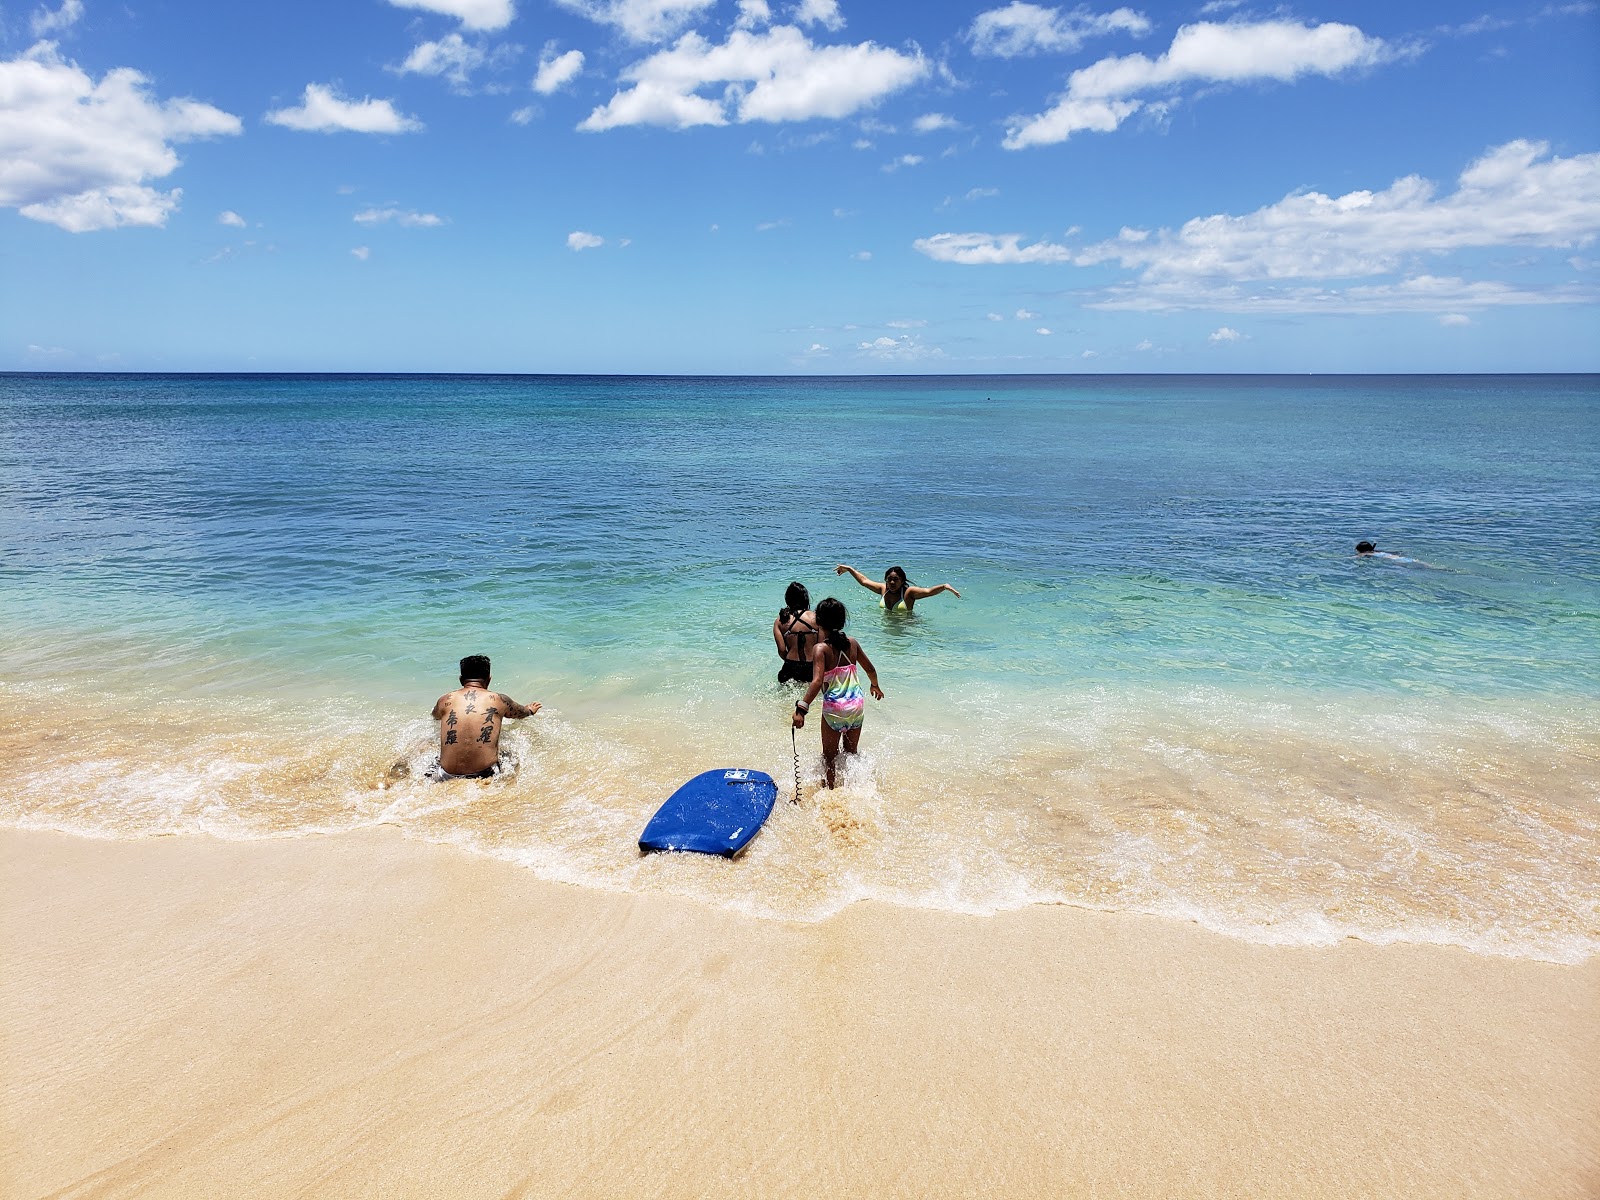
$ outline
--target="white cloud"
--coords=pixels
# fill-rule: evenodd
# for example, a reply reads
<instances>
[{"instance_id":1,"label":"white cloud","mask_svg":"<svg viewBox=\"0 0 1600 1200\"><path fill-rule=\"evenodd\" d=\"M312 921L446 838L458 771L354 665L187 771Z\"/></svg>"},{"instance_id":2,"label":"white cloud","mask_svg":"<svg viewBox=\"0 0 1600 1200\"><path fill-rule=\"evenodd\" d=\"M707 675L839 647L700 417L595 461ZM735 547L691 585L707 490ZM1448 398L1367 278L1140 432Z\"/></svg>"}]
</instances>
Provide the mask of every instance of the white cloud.
<instances>
[{"instance_id":1,"label":"white cloud","mask_svg":"<svg viewBox=\"0 0 1600 1200\"><path fill-rule=\"evenodd\" d=\"M146 181L167 176L181 164L173 145L196 139L240 134L242 126L237 117L192 99L159 100L150 93L148 78L132 68L113 68L98 83L74 63L62 60L53 44L44 41L17 58L0 62L0 206L15 207L25 217L58 225L71 233L127 226L162 226L179 204L181 188L163 192L149 186Z\"/></svg>"},{"instance_id":2,"label":"white cloud","mask_svg":"<svg viewBox=\"0 0 1600 1200\"><path fill-rule=\"evenodd\" d=\"M1005 320L1004 316L1001 314L993 312L988 312L986 315L986 319L991 322L1001 322Z\"/></svg>"},{"instance_id":3,"label":"white cloud","mask_svg":"<svg viewBox=\"0 0 1600 1200\"><path fill-rule=\"evenodd\" d=\"M1147 352L1154 349L1154 343L1148 339L1143 339L1132 348L1138 352Z\"/></svg>"},{"instance_id":4,"label":"white cloud","mask_svg":"<svg viewBox=\"0 0 1600 1200\"><path fill-rule=\"evenodd\" d=\"M968 34L975 53L984 56L1009 58L1046 52L1069 53L1078 49L1087 38L1121 32L1141 36L1149 32L1151 24L1144 16L1128 8L1120 8L1108 13L1096 14L1081 6L1069 12L1015 0L1004 8L983 12L975 20Z\"/></svg>"},{"instance_id":5,"label":"white cloud","mask_svg":"<svg viewBox=\"0 0 1600 1200\"><path fill-rule=\"evenodd\" d=\"M1441 326L1450 327L1464 327L1472 324L1471 318L1467 315L1456 313L1446 313L1439 316L1438 321Z\"/></svg>"},{"instance_id":6,"label":"white cloud","mask_svg":"<svg viewBox=\"0 0 1600 1200\"><path fill-rule=\"evenodd\" d=\"M957 233L946 232L915 240L914 249L937 261L969 265L1071 262L1074 252L1064 246L1046 242L1038 242L1025 247L1020 245L1022 234Z\"/></svg>"},{"instance_id":7,"label":"white cloud","mask_svg":"<svg viewBox=\"0 0 1600 1200\"><path fill-rule=\"evenodd\" d=\"M30 18L30 27L33 37L39 38L71 28L82 18L84 11L83 0L63 0L59 9L53 10L42 8L35 11Z\"/></svg>"},{"instance_id":8,"label":"white cloud","mask_svg":"<svg viewBox=\"0 0 1600 1200\"><path fill-rule=\"evenodd\" d=\"M537 73L533 82L533 90L542 95L551 95L578 76L585 64L585 54L576 49L557 55L554 46L547 46L541 58Z\"/></svg>"},{"instance_id":9,"label":"white cloud","mask_svg":"<svg viewBox=\"0 0 1600 1200\"><path fill-rule=\"evenodd\" d=\"M341 97L333 87L313 83L306 86L301 106L270 111L265 118L269 123L300 131L329 133L348 132L387 134L419 131L423 127L420 122L397 112L390 101L367 98L357 101Z\"/></svg>"},{"instance_id":10,"label":"white cloud","mask_svg":"<svg viewBox=\"0 0 1600 1200\"><path fill-rule=\"evenodd\" d=\"M604 245L606 239L592 233L583 231L573 231L567 235L566 242L567 246L574 251L580 251Z\"/></svg>"},{"instance_id":11,"label":"white cloud","mask_svg":"<svg viewBox=\"0 0 1600 1200\"><path fill-rule=\"evenodd\" d=\"M830 354L830 349L826 345L814 342L809 346L805 352L806 355L819 356Z\"/></svg>"},{"instance_id":12,"label":"white cloud","mask_svg":"<svg viewBox=\"0 0 1600 1200\"><path fill-rule=\"evenodd\" d=\"M893 362L904 362L945 357L942 348L927 346L916 334L908 334L901 337L880 336L872 341L858 343L856 350L858 356Z\"/></svg>"},{"instance_id":13,"label":"white cloud","mask_svg":"<svg viewBox=\"0 0 1600 1200\"><path fill-rule=\"evenodd\" d=\"M899 319L885 322L887 328L905 330L923 328L929 323L924 319Z\"/></svg>"},{"instance_id":14,"label":"white cloud","mask_svg":"<svg viewBox=\"0 0 1600 1200\"><path fill-rule=\"evenodd\" d=\"M356 213L353 218L356 223L369 226L393 222L404 227L438 227L447 223L445 219L435 214L404 210L394 207L385 208L369 208Z\"/></svg>"},{"instance_id":15,"label":"white cloud","mask_svg":"<svg viewBox=\"0 0 1600 1200\"><path fill-rule=\"evenodd\" d=\"M516 109L511 113L509 118L513 123L524 126L532 122L539 113L538 107L530 105Z\"/></svg>"},{"instance_id":16,"label":"white cloud","mask_svg":"<svg viewBox=\"0 0 1600 1200\"><path fill-rule=\"evenodd\" d=\"M369 247L363 246L351 248L350 254L361 261L367 261L371 252Z\"/></svg>"},{"instance_id":17,"label":"white cloud","mask_svg":"<svg viewBox=\"0 0 1600 1200\"><path fill-rule=\"evenodd\" d=\"M772 15L768 0L738 0L738 15L735 23L737 28L752 29L771 23Z\"/></svg>"},{"instance_id":18,"label":"white cloud","mask_svg":"<svg viewBox=\"0 0 1600 1200\"><path fill-rule=\"evenodd\" d=\"M934 260L961 264L1068 263L1086 267L1113 263L1138 274L1136 280L1112 287L1094 307L1153 311L1194 308L1258 312L1350 311L1361 302L1378 311L1454 311L1496 304L1574 303L1590 295L1590 290L1570 286L1534 290L1427 274L1340 290L1283 286L1280 281L1373 277L1413 270L1419 256L1498 247L1568 249L1585 247L1600 239L1600 153L1554 158L1545 143L1518 140L1491 149L1461 172L1454 192L1442 196L1434 183L1411 175L1380 191L1355 191L1334 198L1317 192L1297 193L1241 217L1223 214L1194 218L1175 230L1122 229L1117 237L1078 249L1044 241L1022 246L1019 234L945 233L913 242L916 249Z\"/></svg>"},{"instance_id":19,"label":"white cloud","mask_svg":"<svg viewBox=\"0 0 1600 1200\"><path fill-rule=\"evenodd\" d=\"M925 160L922 155L904 154L883 165L882 170L886 172L893 172L903 167L910 167L922 164Z\"/></svg>"},{"instance_id":20,"label":"white cloud","mask_svg":"<svg viewBox=\"0 0 1600 1200\"><path fill-rule=\"evenodd\" d=\"M915 119L911 125L916 133L929 133L943 130L960 128L960 123L951 116L941 113L929 113Z\"/></svg>"},{"instance_id":21,"label":"white cloud","mask_svg":"<svg viewBox=\"0 0 1600 1200\"><path fill-rule=\"evenodd\" d=\"M232 210L224 210L217 218L219 224L226 226L242 228L247 224L244 218Z\"/></svg>"},{"instance_id":22,"label":"white cloud","mask_svg":"<svg viewBox=\"0 0 1600 1200\"><path fill-rule=\"evenodd\" d=\"M1208 341L1214 344L1221 344L1239 341L1244 337L1240 332L1224 325L1216 330L1208 336Z\"/></svg>"},{"instance_id":23,"label":"white cloud","mask_svg":"<svg viewBox=\"0 0 1600 1200\"><path fill-rule=\"evenodd\" d=\"M397 7L427 11L459 19L465 28L484 32L498 30L510 24L516 14L513 0L388 0Z\"/></svg>"},{"instance_id":24,"label":"white cloud","mask_svg":"<svg viewBox=\"0 0 1600 1200\"><path fill-rule=\"evenodd\" d=\"M1039 319L1041 314L1020 307L1015 314L1015 319L1021 321L1031 321Z\"/></svg>"},{"instance_id":25,"label":"white cloud","mask_svg":"<svg viewBox=\"0 0 1600 1200\"><path fill-rule=\"evenodd\" d=\"M716 0L554 0L557 5L597 23L615 27L632 41L643 43L662 41L674 35L716 4Z\"/></svg>"},{"instance_id":26,"label":"white cloud","mask_svg":"<svg viewBox=\"0 0 1600 1200\"><path fill-rule=\"evenodd\" d=\"M1256 81L1290 82L1308 74L1332 76L1385 61L1396 53L1381 39L1367 36L1354 26L1334 23L1308 26L1287 20L1255 23L1200 23L1180 28L1167 52L1154 60L1142 54L1107 58L1072 73L1066 91L1049 111L1011 124L1003 143L1008 150L1057 143L1080 131L1110 132L1147 103L1138 95L1153 92L1169 95L1184 84L1241 84Z\"/></svg>"},{"instance_id":27,"label":"white cloud","mask_svg":"<svg viewBox=\"0 0 1600 1200\"><path fill-rule=\"evenodd\" d=\"M1384 191L1354 191L1335 198L1316 192L1296 193L1245 216L1216 215L1192 219L1175 231L1125 231L1116 239L1085 248L1075 259L1083 266L1108 261L1144 271L1145 281L1194 278L1259 279L1354 277L1394 272L1411 256L1497 246L1578 247L1600 237L1600 152L1564 158L1548 157L1547 143L1517 140L1490 150L1460 173L1455 193L1439 198L1435 184L1414 175L1399 179Z\"/></svg>"},{"instance_id":28,"label":"white cloud","mask_svg":"<svg viewBox=\"0 0 1600 1200\"><path fill-rule=\"evenodd\" d=\"M870 261L872 257L871 251L859 251L851 255L853 260L863 262Z\"/></svg>"},{"instance_id":29,"label":"white cloud","mask_svg":"<svg viewBox=\"0 0 1600 1200\"><path fill-rule=\"evenodd\" d=\"M1047 336L1052 336L1052 331L1046 327L1038 327L1035 331L1036 335Z\"/></svg>"},{"instance_id":30,"label":"white cloud","mask_svg":"<svg viewBox=\"0 0 1600 1200\"><path fill-rule=\"evenodd\" d=\"M675 45L625 69L621 77L633 86L615 94L607 104L594 110L578 128L593 131L647 123L676 129L757 121L776 122L845 117L924 77L928 66L920 54L905 54L870 43L841 46L816 46L796 27L781 26L759 33L735 29L723 45L712 44L696 33L685 34ZM715 98L699 95L698 89L715 86Z\"/></svg>"},{"instance_id":31,"label":"white cloud","mask_svg":"<svg viewBox=\"0 0 1600 1200\"><path fill-rule=\"evenodd\" d=\"M797 24L804 25L819 24L830 31L837 31L846 24L838 8L837 0L802 0L795 8L794 19Z\"/></svg>"},{"instance_id":32,"label":"white cloud","mask_svg":"<svg viewBox=\"0 0 1600 1200\"><path fill-rule=\"evenodd\" d=\"M1085 359L1092 359L1098 357L1098 352L1091 349L1087 349L1081 352L1080 358Z\"/></svg>"},{"instance_id":33,"label":"white cloud","mask_svg":"<svg viewBox=\"0 0 1600 1200\"><path fill-rule=\"evenodd\" d=\"M451 33L437 41L420 43L395 71L402 74L411 73L446 78L458 88L465 88L473 72L488 63L502 64L518 51L517 47L503 46L490 53L481 43L469 42L458 33Z\"/></svg>"}]
</instances>

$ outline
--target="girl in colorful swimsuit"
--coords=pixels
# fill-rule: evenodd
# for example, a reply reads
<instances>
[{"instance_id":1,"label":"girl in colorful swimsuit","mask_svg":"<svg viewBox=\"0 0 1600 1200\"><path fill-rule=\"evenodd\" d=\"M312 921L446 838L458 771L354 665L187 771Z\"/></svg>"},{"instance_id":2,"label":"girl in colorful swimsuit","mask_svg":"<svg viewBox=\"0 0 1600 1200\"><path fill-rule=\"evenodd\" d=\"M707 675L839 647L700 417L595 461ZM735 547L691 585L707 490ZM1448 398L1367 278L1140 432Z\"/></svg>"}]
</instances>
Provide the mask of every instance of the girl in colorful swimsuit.
<instances>
[{"instance_id":1,"label":"girl in colorful swimsuit","mask_svg":"<svg viewBox=\"0 0 1600 1200\"><path fill-rule=\"evenodd\" d=\"M911 613L917 601L946 591L960 599L961 593L946 583L929 588L910 585L903 567L891 565L881 583L868 578L855 568L846 564L839 564L836 568L836 574L842 575L848 573L862 586L876 593L880 601L880 607L890 611Z\"/></svg>"},{"instance_id":2,"label":"girl in colorful swimsuit","mask_svg":"<svg viewBox=\"0 0 1600 1200\"><path fill-rule=\"evenodd\" d=\"M827 786L831 789L835 784L835 762L842 741L845 753L858 753L865 703L857 672L864 670L870 682L870 692L874 699L884 699L874 665L855 639L842 633L847 615L845 607L839 600L829 597L817 605L816 616L824 635L813 652L814 675L803 699L796 703L792 723L795 729L802 729L811 704L820 691L823 697L821 735Z\"/></svg>"},{"instance_id":3,"label":"girl in colorful swimsuit","mask_svg":"<svg viewBox=\"0 0 1600 1200\"><path fill-rule=\"evenodd\" d=\"M792 581L785 593L785 607L781 609L773 625L773 634L782 663L777 679L779 683L790 681L809 683L813 677L812 653L820 636L815 612L811 611L808 591L802 584Z\"/></svg>"}]
</instances>

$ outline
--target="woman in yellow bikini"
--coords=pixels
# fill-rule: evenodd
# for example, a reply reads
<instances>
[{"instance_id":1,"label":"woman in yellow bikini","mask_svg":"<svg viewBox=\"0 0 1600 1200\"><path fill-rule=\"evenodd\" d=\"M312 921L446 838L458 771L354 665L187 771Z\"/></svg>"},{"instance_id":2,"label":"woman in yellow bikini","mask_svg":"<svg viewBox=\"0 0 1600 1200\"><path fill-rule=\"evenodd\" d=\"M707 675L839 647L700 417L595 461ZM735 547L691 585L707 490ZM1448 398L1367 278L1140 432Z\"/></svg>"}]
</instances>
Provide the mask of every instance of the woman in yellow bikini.
<instances>
[{"instance_id":1,"label":"woman in yellow bikini","mask_svg":"<svg viewBox=\"0 0 1600 1200\"><path fill-rule=\"evenodd\" d=\"M872 698L881 700L883 696L874 665L855 639L842 633L847 615L845 605L831 596L817 605L816 616L825 636L813 650L814 676L802 700L796 702L792 723L795 729L803 728L809 708L819 691L823 694L821 736L827 787L834 788L835 762L842 741L845 753L857 754L864 716L865 702L858 675L858 668L867 672Z\"/></svg>"},{"instance_id":2,"label":"woman in yellow bikini","mask_svg":"<svg viewBox=\"0 0 1600 1200\"><path fill-rule=\"evenodd\" d=\"M891 565L881 583L868 578L852 566L840 563L836 568L836 574L842 575L848 573L862 586L874 592L879 596L881 608L890 611L910 613L917 601L946 591L960 599L960 592L946 583L929 588L910 585L903 567Z\"/></svg>"}]
</instances>

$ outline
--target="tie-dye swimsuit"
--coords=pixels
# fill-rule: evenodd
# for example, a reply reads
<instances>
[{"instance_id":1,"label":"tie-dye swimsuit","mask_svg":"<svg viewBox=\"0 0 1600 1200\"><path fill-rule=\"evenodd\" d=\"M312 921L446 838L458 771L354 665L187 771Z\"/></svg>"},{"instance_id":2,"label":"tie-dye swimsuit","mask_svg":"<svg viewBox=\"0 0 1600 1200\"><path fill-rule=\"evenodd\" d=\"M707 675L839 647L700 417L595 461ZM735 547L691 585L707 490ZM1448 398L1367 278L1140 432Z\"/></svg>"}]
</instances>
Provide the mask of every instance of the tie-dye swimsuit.
<instances>
[{"instance_id":1,"label":"tie-dye swimsuit","mask_svg":"<svg viewBox=\"0 0 1600 1200\"><path fill-rule=\"evenodd\" d=\"M825 722L833 730L843 732L861 728L864 718L865 698L858 679L856 663L847 659L841 654L837 665L823 675L824 682L822 716Z\"/></svg>"}]
</instances>

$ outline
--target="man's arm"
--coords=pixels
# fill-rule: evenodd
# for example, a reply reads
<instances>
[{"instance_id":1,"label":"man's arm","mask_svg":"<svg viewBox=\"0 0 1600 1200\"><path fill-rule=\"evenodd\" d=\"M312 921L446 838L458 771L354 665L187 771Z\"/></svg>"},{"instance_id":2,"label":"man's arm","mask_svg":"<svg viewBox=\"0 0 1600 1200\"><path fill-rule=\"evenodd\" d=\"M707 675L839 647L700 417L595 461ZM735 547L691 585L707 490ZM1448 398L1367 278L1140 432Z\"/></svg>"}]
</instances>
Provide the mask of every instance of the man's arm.
<instances>
[{"instance_id":1,"label":"man's arm","mask_svg":"<svg viewBox=\"0 0 1600 1200\"><path fill-rule=\"evenodd\" d=\"M436 702L431 713L431 719L436 720L441 720L444 716L447 710L448 702L451 694L447 693L439 698Z\"/></svg>"},{"instance_id":2,"label":"man's arm","mask_svg":"<svg viewBox=\"0 0 1600 1200\"><path fill-rule=\"evenodd\" d=\"M520 705L506 694L500 693L499 698L503 706L505 717L509 719L524 719L532 716L540 710L542 706L536 702L526 706Z\"/></svg>"}]
</instances>

